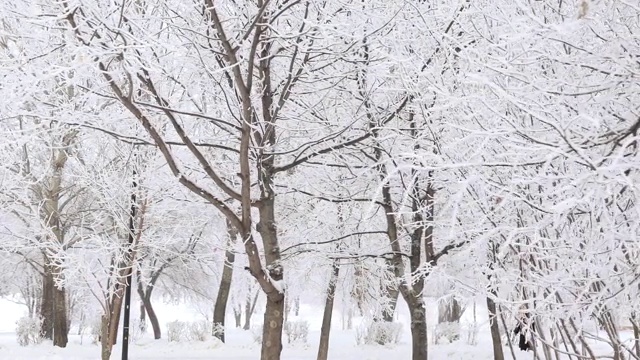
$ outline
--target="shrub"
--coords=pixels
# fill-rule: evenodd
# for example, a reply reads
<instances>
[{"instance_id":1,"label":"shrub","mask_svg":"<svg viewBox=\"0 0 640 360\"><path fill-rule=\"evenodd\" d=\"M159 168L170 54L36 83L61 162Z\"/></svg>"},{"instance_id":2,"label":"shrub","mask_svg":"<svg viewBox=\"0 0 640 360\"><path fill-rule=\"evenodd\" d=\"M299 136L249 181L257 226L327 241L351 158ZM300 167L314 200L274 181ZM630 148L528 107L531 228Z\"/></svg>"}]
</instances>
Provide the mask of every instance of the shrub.
<instances>
[{"instance_id":1,"label":"shrub","mask_svg":"<svg viewBox=\"0 0 640 360\"><path fill-rule=\"evenodd\" d=\"M284 331L287 336L288 342L291 343L299 342L302 343L307 343L308 336L309 332L309 325L308 321L302 320L298 320L296 321L287 321L284 327Z\"/></svg>"},{"instance_id":2,"label":"shrub","mask_svg":"<svg viewBox=\"0 0 640 360\"><path fill-rule=\"evenodd\" d=\"M356 341L358 345L368 344L381 344L379 345L396 344L399 342L402 329L401 323L376 321L371 323L368 325L361 325L356 330Z\"/></svg>"},{"instance_id":3,"label":"shrub","mask_svg":"<svg viewBox=\"0 0 640 360\"><path fill-rule=\"evenodd\" d=\"M445 341L449 343L453 342L459 339L460 335L460 323L456 322L444 322L436 325L434 337L434 343L437 344L441 343Z\"/></svg>"},{"instance_id":4,"label":"shrub","mask_svg":"<svg viewBox=\"0 0 640 360\"><path fill-rule=\"evenodd\" d=\"M38 344L42 342L43 338L41 332L41 325L42 321L40 318L28 317L21 317L16 323L16 328L17 340L20 346L26 346L34 344Z\"/></svg>"},{"instance_id":5,"label":"shrub","mask_svg":"<svg viewBox=\"0 0 640 360\"><path fill-rule=\"evenodd\" d=\"M209 322L205 320L199 321L188 323L187 328L187 339L190 341L205 341L209 338L211 331L210 332L211 326Z\"/></svg>"},{"instance_id":6,"label":"shrub","mask_svg":"<svg viewBox=\"0 0 640 360\"><path fill-rule=\"evenodd\" d=\"M186 340L187 334L187 329L188 327L186 322L176 320L172 322L167 323L167 340L170 342L180 342Z\"/></svg>"}]
</instances>

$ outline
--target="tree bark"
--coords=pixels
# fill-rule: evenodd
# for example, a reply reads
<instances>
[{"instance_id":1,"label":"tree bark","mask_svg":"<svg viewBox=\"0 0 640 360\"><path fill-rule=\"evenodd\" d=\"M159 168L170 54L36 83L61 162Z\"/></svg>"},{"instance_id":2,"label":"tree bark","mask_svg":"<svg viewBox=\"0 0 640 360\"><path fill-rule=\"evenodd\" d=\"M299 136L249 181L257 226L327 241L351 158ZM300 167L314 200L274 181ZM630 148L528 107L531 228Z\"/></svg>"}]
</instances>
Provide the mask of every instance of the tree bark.
<instances>
[{"instance_id":1,"label":"tree bark","mask_svg":"<svg viewBox=\"0 0 640 360\"><path fill-rule=\"evenodd\" d=\"M58 347L65 348L68 342L68 326L67 315L66 292L64 288L59 288L54 286L53 293L54 291L54 297L53 301L54 305L53 340L53 345Z\"/></svg>"},{"instance_id":2,"label":"tree bark","mask_svg":"<svg viewBox=\"0 0 640 360\"><path fill-rule=\"evenodd\" d=\"M388 322L393 322L394 318L395 311L399 295L399 291L396 286L387 286L386 293L388 294L389 302L388 307L383 310L382 317L383 321Z\"/></svg>"},{"instance_id":3,"label":"tree bark","mask_svg":"<svg viewBox=\"0 0 640 360\"><path fill-rule=\"evenodd\" d=\"M223 342L225 342L225 318L228 300L230 292L233 273L233 266L235 259L235 255L233 251L232 246L237 236L237 231L228 220L227 223L228 236L225 254L225 259L218 292L214 307L213 318L214 329L213 332L213 336L217 337ZM216 325L221 326L222 332L215 331Z\"/></svg>"},{"instance_id":4,"label":"tree bark","mask_svg":"<svg viewBox=\"0 0 640 360\"><path fill-rule=\"evenodd\" d=\"M255 309L260 292L260 289L257 289L255 294L252 299L248 296L246 300L245 309L245 322L243 328L245 330L250 330L251 324L251 318L255 310Z\"/></svg>"},{"instance_id":5,"label":"tree bark","mask_svg":"<svg viewBox=\"0 0 640 360\"><path fill-rule=\"evenodd\" d=\"M421 295L415 295L411 301L411 306L409 304L410 312L412 343L412 360L427 360L428 356L427 328L426 317L426 312L423 299L422 299Z\"/></svg>"},{"instance_id":6,"label":"tree bark","mask_svg":"<svg viewBox=\"0 0 640 360\"><path fill-rule=\"evenodd\" d=\"M321 330L319 347L317 359L320 360L328 360L329 343L331 326L332 315L334 304L336 285L339 274L339 266L335 259L332 268L332 274L328 286Z\"/></svg>"},{"instance_id":7,"label":"tree bark","mask_svg":"<svg viewBox=\"0 0 640 360\"><path fill-rule=\"evenodd\" d=\"M53 340L53 345L64 348L68 342L68 323L66 297L66 292L64 288L59 288L55 285L54 272L54 265L46 264L49 260L46 256L43 277L43 286L41 306L40 312L42 317L41 333L44 338Z\"/></svg>"},{"instance_id":8,"label":"tree bark","mask_svg":"<svg viewBox=\"0 0 640 360\"><path fill-rule=\"evenodd\" d=\"M494 357L494 360L504 360L504 357L500 333L497 315L495 302L489 297L487 297L486 300L488 311L492 341Z\"/></svg>"},{"instance_id":9,"label":"tree bark","mask_svg":"<svg viewBox=\"0 0 640 360\"><path fill-rule=\"evenodd\" d=\"M282 349L282 338L284 314L284 296L274 297L267 296L266 307L264 316L263 335L261 353L261 360L279 360Z\"/></svg>"},{"instance_id":10,"label":"tree bark","mask_svg":"<svg viewBox=\"0 0 640 360\"><path fill-rule=\"evenodd\" d=\"M234 306L233 309L234 313L235 325L236 328L241 328L242 326L241 319L242 311Z\"/></svg>"},{"instance_id":11,"label":"tree bark","mask_svg":"<svg viewBox=\"0 0 640 360\"><path fill-rule=\"evenodd\" d=\"M54 281L50 265L46 264L48 261L45 257L45 264L43 274L43 284L41 305L40 314L42 316L41 331L43 338L51 340L53 339L54 310Z\"/></svg>"},{"instance_id":12,"label":"tree bark","mask_svg":"<svg viewBox=\"0 0 640 360\"><path fill-rule=\"evenodd\" d=\"M152 305L151 298L151 293L149 292L142 300L145 311L147 314L153 330L154 335L154 339L158 340L161 339L161 331L158 318Z\"/></svg>"}]
</instances>

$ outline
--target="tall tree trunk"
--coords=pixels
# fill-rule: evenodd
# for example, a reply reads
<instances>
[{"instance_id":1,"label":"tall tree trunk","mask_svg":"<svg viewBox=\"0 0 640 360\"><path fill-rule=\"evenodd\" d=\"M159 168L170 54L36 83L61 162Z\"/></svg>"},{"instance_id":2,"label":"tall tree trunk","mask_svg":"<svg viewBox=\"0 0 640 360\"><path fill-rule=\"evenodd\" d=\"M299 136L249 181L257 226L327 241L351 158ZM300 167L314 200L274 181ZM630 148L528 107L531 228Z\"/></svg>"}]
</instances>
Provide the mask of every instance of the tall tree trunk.
<instances>
[{"instance_id":1,"label":"tall tree trunk","mask_svg":"<svg viewBox=\"0 0 640 360\"><path fill-rule=\"evenodd\" d=\"M45 256L45 264L43 274L43 284L41 305L40 314L42 316L41 331L42 338L53 340L54 311L54 290L55 286L51 269L51 266L47 264L48 260Z\"/></svg>"},{"instance_id":2,"label":"tall tree trunk","mask_svg":"<svg viewBox=\"0 0 640 360\"><path fill-rule=\"evenodd\" d=\"M279 360L282 349L282 338L284 314L284 295L280 296L267 296L266 307L264 317L263 333L261 353L261 360Z\"/></svg>"},{"instance_id":3,"label":"tall tree trunk","mask_svg":"<svg viewBox=\"0 0 640 360\"><path fill-rule=\"evenodd\" d=\"M43 286L41 306L40 312L42 317L41 333L44 338L53 340L53 345L64 348L68 342L68 317L66 299L66 292L64 288L58 288L55 283L55 273L59 273L60 269L56 270L55 265L47 264L49 260L46 256L43 277Z\"/></svg>"},{"instance_id":4,"label":"tall tree trunk","mask_svg":"<svg viewBox=\"0 0 640 360\"><path fill-rule=\"evenodd\" d=\"M53 292L54 292L53 300L54 306L53 338L53 345L64 348L68 342L68 326L67 315L66 292L64 288L59 288L54 286Z\"/></svg>"},{"instance_id":5,"label":"tall tree trunk","mask_svg":"<svg viewBox=\"0 0 640 360\"><path fill-rule=\"evenodd\" d=\"M500 333L497 315L495 302L489 297L487 297L486 300L488 311L492 341L494 357L494 360L504 360L504 357Z\"/></svg>"},{"instance_id":6,"label":"tall tree trunk","mask_svg":"<svg viewBox=\"0 0 640 360\"><path fill-rule=\"evenodd\" d=\"M412 342L412 360L427 360L428 356L428 350L426 312L423 300L421 294L414 294L408 302L410 315Z\"/></svg>"},{"instance_id":7,"label":"tall tree trunk","mask_svg":"<svg viewBox=\"0 0 640 360\"><path fill-rule=\"evenodd\" d=\"M235 255L232 248L238 233L229 221L227 221L227 226L228 236L225 254L225 258L219 289L214 307L213 318L213 336L218 337L223 342L225 342L225 318L228 300L230 292L233 273L233 266L235 258ZM216 326L220 326L221 331L216 331Z\"/></svg>"},{"instance_id":8,"label":"tall tree trunk","mask_svg":"<svg viewBox=\"0 0 640 360\"><path fill-rule=\"evenodd\" d=\"M299 316L300 304L300 297L298 296L297 295L294 301L294 314L295 316Z\"/></svg>"},{"instance_id":9,"label":"tall tree trunk","mask_svg":"<svg viewBox=\"0 0 640 360\"><path fill-rule=\"evenodd\" d=\"M336 286L339 274L339 266L336 259L332 266L332 274L328 286L321 330L319 347L317 359L320 360L327 360L328 356L330 333Z\"/></svg>"}]
</instances>

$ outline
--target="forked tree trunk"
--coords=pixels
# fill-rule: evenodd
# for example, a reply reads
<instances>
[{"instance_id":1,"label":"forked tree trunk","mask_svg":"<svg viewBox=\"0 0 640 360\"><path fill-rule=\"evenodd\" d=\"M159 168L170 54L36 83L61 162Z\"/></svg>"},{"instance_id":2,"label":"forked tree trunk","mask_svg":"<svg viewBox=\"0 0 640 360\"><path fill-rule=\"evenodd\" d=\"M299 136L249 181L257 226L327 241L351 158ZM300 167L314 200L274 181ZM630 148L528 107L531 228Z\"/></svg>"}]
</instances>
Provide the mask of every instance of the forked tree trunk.
<instances>
[{"instance_id":1,"label":"forked tree trunk","mask_svg":"<svg viewBox=\"0 0 640 360\"><path fill-rule=\"evenodd\" d=\"M334 304L336 285L339 274L339 266L336 259L332 266L332 274L328 286L321 330L319 347L317 359L320 360L328 360L329 343L331 326L332 315Z\"/></svg>"},{"instance_id":2,"label":"forked tree trunk","mask_svg":"<svg viewBox=\"0 0 640 360\"><path fill-rule=\"evenodd\" d=\"M490 324L490 330L492 339L492 343L494 356L494 360L504 360L504 355L502 346L500 333L497 315L495 302L488 296L486 299Z\"/></svg>"},{"instance_id":3,"label":"forked tree trunk","mask_svg":"<svg viewBox=\"0 0 640 360\"><path fill-rule=\"evenodd\" d=\"M229 221L227 221L227 226L228 236L225 254L225 260L223 266L222 275L220 280L220 284L214 308L213 317L213 336L218 337L223 342L225 342L225 318L228 300L230 292L233 273L233 266L235 258L235 255L232 248L238 233ZM217 331L216 326L220 326L221 331Z\"/></svg>"}]
</instances>

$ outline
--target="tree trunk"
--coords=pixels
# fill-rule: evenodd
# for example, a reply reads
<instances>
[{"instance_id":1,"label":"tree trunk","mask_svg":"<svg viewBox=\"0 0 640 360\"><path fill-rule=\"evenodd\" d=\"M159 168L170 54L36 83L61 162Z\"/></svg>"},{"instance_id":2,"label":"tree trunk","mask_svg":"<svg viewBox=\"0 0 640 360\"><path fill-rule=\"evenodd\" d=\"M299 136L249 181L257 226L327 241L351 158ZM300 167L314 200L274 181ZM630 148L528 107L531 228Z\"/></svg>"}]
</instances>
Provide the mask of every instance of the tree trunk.
<instances>
[{"instance_id":1,"label":"tree trunk","mask_svg":"<svg viewBox=\"0 0 640 360\"><path fill-rule=\"evenodd\" d=\"M146 332L146 312L144 302L143 303L142 298L141 296L140 304L140 308L139 326L140 330L142 333Z\"/></svg>"},{"instance_id":2,"label":"tree trunk","mask_svg":"<svg viewBox=\"0 0 640 360\"><path fill-rule=\"evenodd\" d=\"M486 299L490 324L490 329L492 338L492 342L494 355L494 360L504 360L504 357L500 333L498 321L495 302L488 296Z\"/></svg>"},{"instance_id":3,"label":"tree trunk","mask_svg":"<svg viewBox=\"0 0 640 360\"><path fill-rule=\"evenodd\" d=\"M54 311L54 289L55 287L50 265L45 264L48 261L45 257L45 263L43 274L43 284L41 305L40 314L42 316L41 331L43 338L53 340Z\"/></svg>"},{"instance_id":4,"label":"tree trunk","mask_svg":"<svg viewBox=\"0 0 640 360\"><path fill-rule=\"evenodd\" d=\"M236 328L240 328L242 327L241 318L242 311L234 306L233 309L234 313L235 325Z\"/></svg>"},{"instance_id":5,"label":"tree trunk","mask_svg":"<svg viewBox=\"0 0 640 360\"><path fill-rule=\"evenodd\" d=\"M428 342L427 333L426 312L423 299L420 294L414 294L409 298L407 298L407 303L409 308L411 324L412 346L412 360L427 360L428 356Z\"/></svg>"},{"instance_id":6,"label":"tree trunk","mask_svg":"<svg viewBox=\"0 0 640 360\"><path fill-rule=\"evenodd\" d=\"M68 344L68 329L66 296L66 292L64 288L58 288L54 286L53 293L54 291L54 297L53 301L54 305L53 339L53 345L63 348Z\"/></svg>"},{"instance_id":7,"label":"tree trunk","mask_svg":"<svg viewBox=\"0 0 640 360\"><path fill-rule=\"evenodd\" d=\"M264 317L263 333L261 353L261 360L279 360L282 349L282 338L284 314L284 295L279 293L279 296L267 296L266 307Z\"/></svg>"},{"instance_id":8,"label":"tree trunk","mask_svg":"<svg viewBox=\"0 0 640 360\"><path fill-rule=\"evenodd\" d=\"M399 290L394 286L390 286L385 290L388 295L389 301L388 307L383 310L382 317L384 321L389 322L393 322L394 319L395 309L396 308L399 295Z\"/></svg>"},{"instance_id":9,"label":"tree trunk","mask_svg":"<svg viewBox=\"0 0 640 360\"><path fill-rule=\"evenodd\" d=\"M339 266L335 260L332 267L332 274L328 286L323 318L321 330L319 347L317 359L320 360L327 360L328 358L329 342L332 316L336 286L339 273Z\"/></svg>"},{"instance_id":10,"label":"tree trunk","mask_svg":"<svg viewBox=\"0 0 640 360\"><path fill-rule=\"evenodd\" d=\"M297 296L294 301L294 314L296 317L299 316L300 304L300 300L299 296Z\"/></svg>"},{"instance_id":11,"label":"tree trunk","mask_svg":"<svg viewBox=\"0 0 640 360\"><path fill-rule=\"evenodd\" d=\"M228 220L227 225L228 234L227 245L225 253L225 260L223 266L222 275L220 280L220 284L214 308L213 317L213 336L218 337L223 342L225 342L225 318L228 300L230 292L233 273L233 267L235 256L232 246L237 236L237 231ZM220 326L220 331L216 331L216 326Z\"/></svg>"},{"instance_id":12,"label":"tree trunk","mask_svg":"<svg viewBox=\"0 0 640 360\"><path fill-rule=\"evenodd\" d=\"M64 348L68 342L68 322L66 298L66 293L65 289L56 287L54 277L54 265L46 264L49 260L45 256L45 263L43 277L43 285L41 307L40 311L42 318L41 333L44 338L53 340L53 345Z\"/></svg>"},{"instance_id":13,"label":"tree trunk","mask_svg":"<svg viewBox=\"0 0 640 360\"><path fill-rule=\"evenodd\" d=\"M153 330L155 340L161 339L161 331L157 315L154 310L151 301L151 292L149 291L142 300L143 302L144 309L147 314Z\"/></svg>"},{"instance_id":14,"label":"tree trunk","mask_svg":"<svg viewBox=\"0 0 640 360\"><path fill-rule=\"evenodd\" d=\"M244 330L248 330L250 329L251 319L252 316L255 311L255 309L260 292L260 288L258 288L252 300L248 295L245 306L245 322L243 328Z\"/></svg>"}]
</instances>

